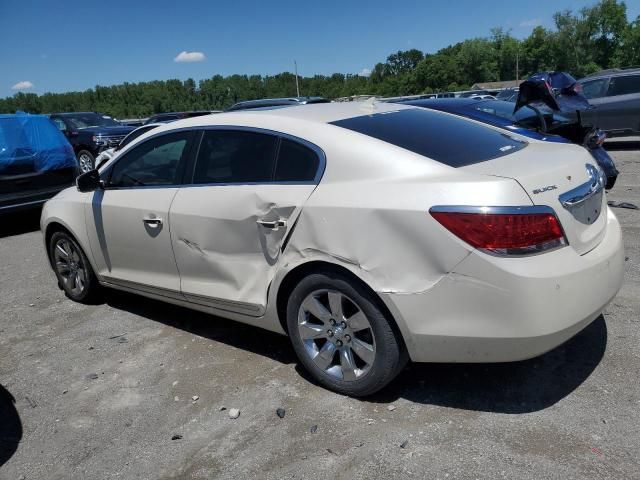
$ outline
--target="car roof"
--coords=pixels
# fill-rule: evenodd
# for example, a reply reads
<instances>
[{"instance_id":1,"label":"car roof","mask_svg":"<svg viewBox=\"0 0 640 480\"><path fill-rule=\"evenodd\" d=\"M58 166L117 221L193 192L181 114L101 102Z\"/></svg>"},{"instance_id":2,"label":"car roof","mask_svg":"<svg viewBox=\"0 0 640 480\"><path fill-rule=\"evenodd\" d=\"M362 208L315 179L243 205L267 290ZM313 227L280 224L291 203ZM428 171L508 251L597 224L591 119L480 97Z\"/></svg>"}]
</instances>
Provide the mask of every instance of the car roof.
<instances>
[{"instance_id":1,"label":"car roof","mask_svg":"<svg viewBox=\"0 0 640 480\"><path fill-rule=\"evenodd\" d=\"M308 131L314 129L313 125L326 126L332 129L336 127L327 124L337 121L360 116L418 108L413 106L390 103L364 101L366 102L338 102L298 105L285 108L251 109L225 112L218 114L186 118L167 123L152 131L158 134L180 128L186 128L216 126L235 126L266 129L271 129L295 135L293 131ZM150 133L144 133L143 137Z\"/></svg>"},{"instance_id":2,"label":"car roof","mask_svg":"<svg viewBox=\"0 0 640 480\"><path fill-rule=\"evenodd\" d=\"M605 77L618 76L622 76L627 75L636 74L640 73L640 66L629 66L631 67L616 68L604 70L590 74L579 80L580 81L590 80Z\"/></svg>"}]
</instances>

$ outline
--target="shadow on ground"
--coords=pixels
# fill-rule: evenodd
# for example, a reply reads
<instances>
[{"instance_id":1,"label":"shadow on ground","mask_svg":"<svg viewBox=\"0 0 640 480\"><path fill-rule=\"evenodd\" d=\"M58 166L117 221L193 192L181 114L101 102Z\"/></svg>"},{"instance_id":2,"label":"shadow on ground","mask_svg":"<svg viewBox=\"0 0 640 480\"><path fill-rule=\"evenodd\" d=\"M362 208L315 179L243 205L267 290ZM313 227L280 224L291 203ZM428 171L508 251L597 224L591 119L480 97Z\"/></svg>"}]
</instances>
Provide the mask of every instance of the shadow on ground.
<instances>
[{"instance_id":1,"label":"shadow on ground","mask_svg":"<svg viewBox=\"0 0 640 480\"><path fill-rule=\"evenodd\" d=\"M609 141L605 142L604 146L605 150L610 151L631 151L640 150L640 141L632 140L618 140L614 141Z\"/></svg>"},{"instance_id":2,"label":"shadow on ground","mask_svg":"<svg viewBox=\"0 0 640 480\"><path fill-rule=\"evenodd\" d=\"M162 302L123 292L113 290L106 293L106 303L111 306L187 332L257 354L287 364L295 363L297 359L287 337L268 331L240 323Z\"/></svg>"},{"instance_id":3,"label":"shadow on ground","mask_svg":"<svg viewBox=\"0 0 640 480\"><path fill-rule=\"evenodd\" d=\"M526 361L494 364L411 364L392 384L368 400L380 402L390 402L400 397L419 403L477 411L516 414L533 412L547 408L561 400L582 384L598 366L605 352L607 341L607 328L603 315L566 343L543 355Z\"/></svg>"},{"instance_id":4,"label":"shadow on ground","mask_svg":"<svg viewBox=\"0 0 640 480\"><path fill-rule=\"evenodd\" d=\"M29 209L0 215L0 238L22 234L39 230L40 226L39 225L41 211L40 207L35 209Z\"/></svg>"},{"instance_id":5,"label":"shadow on ground","mask_svg":"<svg viewBox=\"0 0 640 480\"><path fill-rule=\"evenodd\" d=\"M532 412L544 409L556 403L568 395L585 381L601 361L607 345L607 331L605 319L601 316L568 342L541 356L527 361L495 364L410 364L395 381L380 392L363 400L367 402L388 403L403 398L417 403L477 411L515 414ZM297 359L286 337L229 320L223 319L130 294L112 291L107 294L107 303L112 307L124 310L179 329L288 364L296 363ZM298 363L295 370L307 380L315 383Z\"/></svg>"},{"instance_id":6,"label":"shadow on ground","mask_svg":"<svg viewBox=\"0 0 640 480\"><path fill-rule=\"evenodd\" d=\"M22 438L23 433L21 420L15 407L15 400L11 393L5 389L1 384L0 386L0 466L4 465L13 455L17 449L19 443Z\"/></svg>"}]
</instances>

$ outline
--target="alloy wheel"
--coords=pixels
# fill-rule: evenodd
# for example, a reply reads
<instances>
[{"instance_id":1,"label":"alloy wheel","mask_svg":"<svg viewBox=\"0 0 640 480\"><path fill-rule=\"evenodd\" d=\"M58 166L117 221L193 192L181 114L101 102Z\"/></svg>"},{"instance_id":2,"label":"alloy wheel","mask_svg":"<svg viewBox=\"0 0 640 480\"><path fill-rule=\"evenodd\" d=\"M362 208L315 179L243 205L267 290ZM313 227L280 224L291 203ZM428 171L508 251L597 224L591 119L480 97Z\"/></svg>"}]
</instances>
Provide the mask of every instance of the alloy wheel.
<instances>
[{"instance_id":1,"label":"alloy wheel","mask_svg":"<svg viewBox=\"0 0 640 480\"><path fill-rule=\"evenodd\" d=\"M92 170L93 168L93 162L90 156L86 154L81 154L79 157L78 162L79 160L79 166L82 173L85 173Z\"/></svg>"},{"instance_id":2,"label":"alloy wheel","mask_svg":"<svg viewBox=\"0 0 640 480\"><path fill-rule=\"evenodd\" d=\"M353 381L359 379L369 371L375 360L376 348L372 327L366 315L354 301L346 295L336 290L323 289L311 292L303 301L298 312L298 330L306 352L317 367L330 376L343 381Z\"/></svg>"},{"instance_id":3,"label":"alloy wheel","mask_svg":"<svg viewBox=\"0 0 640 480\"><path fill-rule=\"evenodd\" d=\"M64 285L72 295L77 296L83 293L86 286L87 272L81 256L77 248L68 239L62 238L55 243L54 253L55 267L62 280Z\"/></svg>"}]
</instances>

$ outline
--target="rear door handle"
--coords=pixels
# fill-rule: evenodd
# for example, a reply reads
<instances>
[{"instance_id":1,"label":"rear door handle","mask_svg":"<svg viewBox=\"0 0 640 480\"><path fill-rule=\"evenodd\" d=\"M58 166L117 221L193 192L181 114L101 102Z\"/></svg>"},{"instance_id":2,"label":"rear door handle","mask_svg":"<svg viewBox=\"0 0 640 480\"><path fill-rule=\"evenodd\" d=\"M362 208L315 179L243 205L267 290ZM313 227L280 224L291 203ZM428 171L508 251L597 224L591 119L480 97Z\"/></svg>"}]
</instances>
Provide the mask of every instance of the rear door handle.
<instances>
[{"instance_id":1,"label":"rear door handle","mask_svg":"<svg viewBox=\"0 0 640 480\"><path fill-rule=\"evenodd\" d=\"M151 227L156 227L161 226L163 222L161 218L155 217L145 217L144 219L143 217L143 222Z\"/></svg>"},{"instance_id":2,"label":"rear door handle","mask_svg":"<svg viewBox=\"0 0 640 480\"><path fill-rule=\"evenodd\" d=\"M266 228L274 230L277 230L282 227L286 227L286 220L280 219L271 221L271 220L258 219L260 220L255 221L260 225Z\"/></svg>"}]
</instances>

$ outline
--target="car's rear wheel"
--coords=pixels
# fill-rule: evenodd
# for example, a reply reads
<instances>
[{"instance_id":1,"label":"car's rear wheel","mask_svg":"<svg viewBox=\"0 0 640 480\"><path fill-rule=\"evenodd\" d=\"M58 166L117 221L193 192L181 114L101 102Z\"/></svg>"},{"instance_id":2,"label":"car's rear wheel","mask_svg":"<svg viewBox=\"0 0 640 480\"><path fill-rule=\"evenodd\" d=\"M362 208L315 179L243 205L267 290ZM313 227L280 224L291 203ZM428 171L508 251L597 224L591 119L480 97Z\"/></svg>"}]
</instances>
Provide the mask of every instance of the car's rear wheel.
<instances>
[{"instance_id":1,"label":"car's rear wheel","mask_svg":"<svg viewBox=\"0 0 640 480\"><path fill-rule=\"evenodd\" d=\"M373 293L345 275L335 272L324 272L306 276L292 291L287 303L287 326L293 346L300 361L311 375L322 385L337 392L353 396L363 396L373 394L389 383L406 364L406 355L403 350L403 346Z\"/></svg>"},{"instance_id":2,"label":"car's rear wheel","mask_svg":"<svg viewBox=\"0 0 640 480\"><path fill-rule=\"evenodd\" d=\"M49 249L52 265L60 286L68 297L75 301L82 303L92 303L100 296L100 285L86 256L74 238L65 232L60 231L53 234L49 244Z\"/></svg>"},{"instance_id":3,"label":"car's rear wheel","mask_svg":"<svg viewBox=\"0 0 640 480\"><path fill-rule=\"evenodd\" d=\"M95 167L95 158L92 153L86 150L82 150L78 152L77 157L79 165L80 171L83 173L93 170Z\"/></svg>"}]
</instances>

